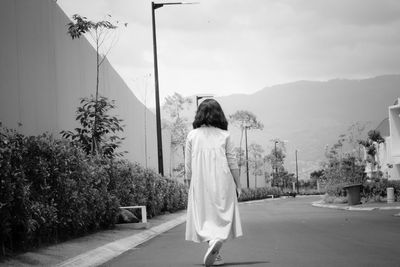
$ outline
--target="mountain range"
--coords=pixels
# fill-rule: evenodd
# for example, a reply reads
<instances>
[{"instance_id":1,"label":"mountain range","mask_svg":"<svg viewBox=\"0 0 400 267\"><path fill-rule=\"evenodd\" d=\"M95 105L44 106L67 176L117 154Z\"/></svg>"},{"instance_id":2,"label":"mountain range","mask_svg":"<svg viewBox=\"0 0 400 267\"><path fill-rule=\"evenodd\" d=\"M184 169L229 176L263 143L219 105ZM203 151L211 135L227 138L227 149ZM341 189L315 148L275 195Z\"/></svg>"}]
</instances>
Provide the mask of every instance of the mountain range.
<instances>
[{"instance_id":1,"label":"mountain range","mask_svg":"<svg viewBox=\"0 0 400 267\"><path fill-rule=\"evenodd\" d=\"M367 124L366 131L376 128L381 121L388 117L388 106L392 105L400 95L400 75L385 75L371 78L355 80L343 79L337 79L326 81L302 81L266 87L252 94L236 94L217 98L227 116L234 113L238 110L247 110L255 114L257 118L264 126L264 130L253 130L248 132L248 143L257 143L263 146L267 154L272 150L274 144L271 140L275 138L286 140L287 158L285 165L289 171L294 171L295 162L294 158L295 150L298 150L299 177L307 179L310 172L318 168L320 163L324 158L325 147L333 145L337 141L340 134L346 134L351 124L358 122ZM238 146L240 138L240 130L233 127L229 128ZM192 111L188 116L192 121L193 115Z\"/></svg>"}]
</instances>

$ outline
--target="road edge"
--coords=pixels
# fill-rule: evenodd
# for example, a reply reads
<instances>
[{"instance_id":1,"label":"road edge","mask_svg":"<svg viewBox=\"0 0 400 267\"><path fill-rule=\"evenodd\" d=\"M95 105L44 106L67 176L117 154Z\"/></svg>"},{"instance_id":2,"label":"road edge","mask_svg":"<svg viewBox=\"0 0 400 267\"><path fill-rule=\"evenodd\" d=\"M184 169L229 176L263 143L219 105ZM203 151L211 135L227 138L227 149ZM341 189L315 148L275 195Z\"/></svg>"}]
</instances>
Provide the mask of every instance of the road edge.
<instances>
[{"instance_id":1,"label":"road edge","mask_svg":"<svg viewBox=\"0 0 400 267\"><path fill-rule=\"evenodd\" d=\"M127 251L134 248L143 243L175 227L185 222L186 220L186 213L174 219L168 221L157 226L151 228L140 233L136 234L130 236L107 244L86 252L62 262L56 265L58 267L69 267L71 266L80 267L97 266L109 261Z\"/></svg>"},{"instance_id":2,"label":"road edge","mask_svg":"<svg viewBox=\"0 0 400 267\"><path fill-rule=\"evenodd\" d=\"M312 204L311 205L315 207L327 208L344 210L355 211L363 211L382 210L400 210L400 206L382 207L366 207L346 206L340 206L332 204L327 204L322 202L324 201L320 200L318 201L312 202Z\"/></svg>"}]
</instances>

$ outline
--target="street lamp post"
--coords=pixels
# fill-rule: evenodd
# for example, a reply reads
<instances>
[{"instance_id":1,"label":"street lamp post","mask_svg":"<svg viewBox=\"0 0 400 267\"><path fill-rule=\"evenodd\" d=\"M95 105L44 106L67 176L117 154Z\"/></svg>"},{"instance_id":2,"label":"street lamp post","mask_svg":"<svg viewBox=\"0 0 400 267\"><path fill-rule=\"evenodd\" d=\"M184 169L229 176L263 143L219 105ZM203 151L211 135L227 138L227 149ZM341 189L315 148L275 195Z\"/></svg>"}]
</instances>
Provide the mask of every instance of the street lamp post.
<instances>
[{"instance_id":1,"label":"street lamp post","mask_svg":"<svg viewBox=\"0 0 400 267\"><path fill-rule=\"evenodd\" d=\"M157 139L158 159L158 169L160 174L164 176L163 161L162 143L161 126L161 115L160 110L159 89L158 69L157 50L156 33L155 14L155 10L164 6L165 5L172 5L191 4L195 3L180 2L168 3L157 3L151 2L152 16L152 22L153 42L154 64L155 89L156 118Z\"/></svg>"},{"instance_id":2,"label":"street lamp post","mask_svg":"<svg viewBox=\"0 0 400 267\"><path fill-rule=\"evenodd\" d=\"M157 50L155 20L155 9L159 8L163 6L162 4L156 4L153 2L151 3L152 7L152 21L153 41L154 63L155 90L156 112L156 121L157 137L158 159L158 169L160 174L164 176L163 163L162 140L161 131L161 118L160 111L159 90L158 71Z\"/></svg>"},{"instance_id":3,"label":"street lamp post","mask_svg":"<svg viewBox=\"0 0 400 267\"><path fill-rule=\"evenodd\" d=\"M197 96L196 94L196 107L198 107L198 101L201 99L206 98L210 98L215 97L211 95Z\"/></svg>"}]
</instances>

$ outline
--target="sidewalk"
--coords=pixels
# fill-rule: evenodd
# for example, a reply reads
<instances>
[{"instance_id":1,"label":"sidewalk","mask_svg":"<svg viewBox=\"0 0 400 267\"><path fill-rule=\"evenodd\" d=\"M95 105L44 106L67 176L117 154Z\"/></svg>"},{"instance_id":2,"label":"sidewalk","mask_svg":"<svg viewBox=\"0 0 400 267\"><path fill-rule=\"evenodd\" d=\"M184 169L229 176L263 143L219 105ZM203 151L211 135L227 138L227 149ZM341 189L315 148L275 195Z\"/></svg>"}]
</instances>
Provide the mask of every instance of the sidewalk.
<instances>
[{"instance_id":1,"label":"sidewalk","mask_svg":"<svg viewBox=\"0 0 400 267\"><path fill-rule=\"evenodd\" d=\"M22 254L0 263L0 266L66 266L97 266L104 263L162 233L169 230L182 223L186 220L186 210L175 213L157 216L148 220L149 224L149 229L135 229L134 224L117 224L114 229L102 231L86 236L65 242Z\"/></svg>"}]
</instances>

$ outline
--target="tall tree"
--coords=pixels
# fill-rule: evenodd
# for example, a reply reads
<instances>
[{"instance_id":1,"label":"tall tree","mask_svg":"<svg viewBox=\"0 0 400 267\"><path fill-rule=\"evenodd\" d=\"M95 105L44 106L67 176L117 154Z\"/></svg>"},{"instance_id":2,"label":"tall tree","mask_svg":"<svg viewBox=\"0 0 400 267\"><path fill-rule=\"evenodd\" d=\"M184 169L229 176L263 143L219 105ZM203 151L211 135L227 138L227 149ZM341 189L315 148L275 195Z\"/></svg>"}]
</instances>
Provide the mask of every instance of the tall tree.
<instances>
[{"instance_id":1,"label":"tall tree","mask_svg":"<svg viewBox=\"0 0 400 267\"><path fill-rule=\"evenodd\" d=\"M366 132L366 128L369 123L370 122L359 122L359 121L350 125L347 132L347 140L354 155L358 161L362 161L362 150L361 148L362 146L359 141L360 140L362 139Z\"/></svg>"},{"instance_id":2,"label":"tall tree","mask_svg":"<svg viewBox=\"0 0 400 267\"><path fill-rule=\"evenodd\" d=\"M316 186L318 182L322 181L321 180L321 178L324 174L324 170L322 169L318 170L316 170L310 173L310 185L312 186Z\"/></svg>"},{"instance_id":3,"label":"tall tree","mask_svg":"<svg viewBox=\"0 0 400 267\"><path fill-rule=\"evenodd\" d=\"M167 96L164 101L165 101L163 105L163 109L170 117L172 119L180 118L181 116L182 111L183 111L189 107L189 105L193 102L191 98L189 97L184 97L180 94L176 92L171 96Z\"/></svg>"},{"instance_id":4,"label":"tall tree","mask_svg":"<svg viewBox=\"0 0 400 267\"><path fill-rule=\"evenodd\" d=\"M91 129L93 138L91 142L91 152L94 154L98 152L99 147L95 136L98 135L97 130L98 125L97 116L100 107L98 102L99 96L98 92L99 90L99 73L100 67L104 61L117 40L116 35L113 35L114 31L119 23L118 21L112 23L107 20L103 20L95 22L88 20L86 17L76 14L72 16L73 21L67 24L68 28L67 33L70 35L72 39L79 38L83 35L88 34L93 42L96 50L96 79L95 96L94 100L95 104L93 129ZM107 16L111 19L111 14ZM125 27L127 26L127 23L124 23Z\"/></svg>"},{"instance_id":5,"label":"tall tree","mask_svg":"<svg viewBox=\"0 0 400 267\"><path fill-rule=\"evenodd\" d=\"M238 147L235 147L235 151L236 157L238 160L238 165L239 169L243 167L244 165L245 167L245 152L242 148Z\"/></svg>"},{"instance_id":6,"label":"tall tree","mask_svg":"<svg viewBox=\"0 0 400 267\"><path fill-rule=\"evenodd\" d=\"M247 135L247 130L256 130L254 129L262 130L264 126L263 125L252 112L243 110L239 110L234 113L235 114L229 115L229 119L232 124L237 127L240 128L241 132L240 144L239 148L241 149L242 144L243 132L245 133L246 144L246 165L247 183L247 187L249 187L249 178L248 157ZM239 175L240 173L240 168L239 170Z\"/></svg>"},{"instance_id":7,"label":"tall tree","mask_svg":"<svg viewBox=\"0 0 400 267\"><path fill-rule=\"evenodd\" d=\"M284 160L286 157L286 150L285 143L279 139L277 137L276 139L272 139L271 141L274 145L269 154L265 157L266 161L267 161L271 164L273 176L272 183L274 185L278 185L279 183L282 187L284 182L280 183L279 180L283 177L280 173L285 171L284 166Z\"/></svg>"},{"instance_id":8,"label":"tall tree","mask_svg":"<svg viewBox=\"0 0 400 267\"><path fill-rule=\"evenodd\" d=\"M249 156L250 154L249 160L252 172L255 177L255 187L257 187L257 176L262 175L263 173L263 164L264 166L263 156L264 150L262 146L258 144L252 143L249 147Z\"/></svg>"},{"instance_id":9,"label":"tall tree","mask_svg":"<svg viewBox=\"0 0 400 267\"><path fill-rule=\"evenodd\" d=\"M377 160L377 156L376 156L379 150L380 144L385 142L384 138L381 135L379 131L373 130L368 131L368 136L366 140L359 140L359 142L365 149L367 156L367 157L366 161L370 163L371 169L371 178L377 178L374 176L376 176L374 171L376 166L378 167L378 174L380 171L380 167L379 160Z\"/></svg>"},{"instance_id":10,"label":"tall tree","mask_svg":"<svg viewBox=\"0 0 400 267\"><path fill-rule=\"evenodd\" d=\"M174 150L182 149L183 163L185 160L185 143L186 137L189 131L189 127L187 118L182 117L182 112L192 103L192 99L188 97L184 97L178 93L175 92L172 96L167 96L164 103L162 108L167 113L168 117L163 123L163 125L171 130L171 145ZM180 175L184 175L184 164L180 163L177 167L172 168L180 174Z\"/></svg>"}]
</instances>

